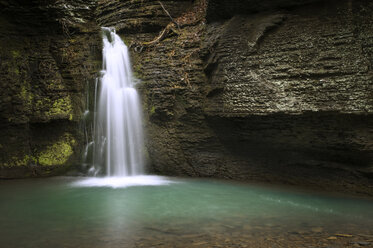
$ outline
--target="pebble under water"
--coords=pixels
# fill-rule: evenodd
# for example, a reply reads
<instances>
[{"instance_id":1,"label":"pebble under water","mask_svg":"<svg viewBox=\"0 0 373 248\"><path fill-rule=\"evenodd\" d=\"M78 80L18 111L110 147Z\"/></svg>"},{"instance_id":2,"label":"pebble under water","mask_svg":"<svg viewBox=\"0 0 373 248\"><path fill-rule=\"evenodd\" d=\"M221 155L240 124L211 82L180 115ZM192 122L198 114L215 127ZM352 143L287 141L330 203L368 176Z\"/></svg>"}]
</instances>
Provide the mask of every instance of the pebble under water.
<instances>
[{"instance_id":1,"label":"pebble under water","mask_svg":"<svg viewBox=\"0 0 373 248\"><path fill-rule=\"evenodd\" d=\"M65 177L43 179L0 181L0 247L36 247L124 248L131 247L319 247L373 247L373 201L361 199L321 195L268 187L201 179L181 179L144 176L138 180L122 184L119 178L114 184L103 182L93 182L88 179ZM146 186L141 180L150 182Z\"/></svg>"}]
</instances>

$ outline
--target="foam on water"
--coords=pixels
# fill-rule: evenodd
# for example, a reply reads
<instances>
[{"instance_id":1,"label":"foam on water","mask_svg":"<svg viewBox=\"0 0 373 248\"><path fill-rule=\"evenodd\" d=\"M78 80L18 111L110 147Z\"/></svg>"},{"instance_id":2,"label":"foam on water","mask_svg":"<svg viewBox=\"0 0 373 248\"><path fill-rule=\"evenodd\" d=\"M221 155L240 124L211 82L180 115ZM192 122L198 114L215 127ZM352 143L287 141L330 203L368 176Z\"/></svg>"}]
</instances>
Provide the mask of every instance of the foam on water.
<instances>
[{"instance_id":1,"label":"foam on water","mask_svg":"<svg viewBox=\"0 0 373 248\"><path fill-rule=\"evenodd\" d=\"M172 183L176 183L177 182L166 177L150 175L138 175L140 176L117 177L94 177L86 178L73 182L72 186L81 187L103 187L120 188L124 188L136 186L155 186L168 185Z\"/></svg>"}]
</instances>

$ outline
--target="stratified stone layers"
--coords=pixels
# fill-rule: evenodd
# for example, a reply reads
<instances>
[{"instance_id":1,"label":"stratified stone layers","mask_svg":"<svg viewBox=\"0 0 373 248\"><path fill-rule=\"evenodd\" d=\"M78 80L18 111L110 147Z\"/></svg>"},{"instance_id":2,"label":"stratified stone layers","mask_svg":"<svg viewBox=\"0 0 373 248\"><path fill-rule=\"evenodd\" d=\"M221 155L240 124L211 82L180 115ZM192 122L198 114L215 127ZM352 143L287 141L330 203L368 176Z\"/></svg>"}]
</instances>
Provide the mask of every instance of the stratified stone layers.
<instances>
[{"instance_id":1,"label":"stratified stone layers","mask_svg":"<svg viewBox=\"0 0 373 248\"><path fill-rule=\"evenodd\" d=\"M369 1L353 1L314 3L304 6L298 6L300 2L284 1L268 7L264 13L261 5L250 4L247 0L243 9L238 2L226 9L222 1L209 1L207 9L207 19L181 26L177 35L173 33L153 46L145 46L141 53L133 52L134 69L142 80L141 88L147 114L147 146L151 163L151 169L155 172L169 175L215 177L294 184L334 190L372 194L373 136L372 101L373 85L372 81L373 7ZM105 19L110 11L119 13L137 24L137 29L117 24L128 44L154 40L170 21L156 0L138 2L137 11L129 7L131 1L105 1L98 13L101 23L116 23L114 19ZM183 7L183 13L174 5L175 1L162 1L174 18L185 15L198 2L181 1L191 7ZM150 9L157 13L157 18L139 16ZM214 15L214 10L223 8L227 11L221 15ZM158 20L166 22L162 27ZM313 2L305 0L302 4Z\"/></svg>"},{"instance_id":2,"label":"stratified stone layers","mask_svg":"<svg viewBox=\"0 0 373 248\"><path fill-rule=\"evenodd\" d=\"M42 2L38 1L2 1L0 5L2 10L0 14L1 23L0 28L0 72L2 89L0 93L0 124L1 128L0 143L1 154L0 161L0 178L13 178L50 175L63 171L70 166L79 164L83 145L81 130L79 126L85 101L85 86L94 78L101 65L101 45L99 31L94 21L95 1Z\"/></svg>"}]
</instances>

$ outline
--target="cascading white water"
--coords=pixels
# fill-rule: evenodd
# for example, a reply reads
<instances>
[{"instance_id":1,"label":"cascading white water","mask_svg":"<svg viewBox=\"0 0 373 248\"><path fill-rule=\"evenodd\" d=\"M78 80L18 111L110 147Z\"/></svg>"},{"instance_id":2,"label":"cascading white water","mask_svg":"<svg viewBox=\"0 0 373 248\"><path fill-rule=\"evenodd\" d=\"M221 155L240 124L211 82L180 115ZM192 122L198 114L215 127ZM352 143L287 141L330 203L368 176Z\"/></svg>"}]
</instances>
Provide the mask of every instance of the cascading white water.
<instances>
[{"instance_id":1,"label":"cascading white water","mask_svg":"<svg viewBox=\"0 0 373 248\"><path fill-rule=\"evenodd\" d=\"M93 164L96 170L103 167L106 175L111 176L120 177L138 175L143 174L143 140L141 107L138 93L134 87L136 82L132 74L128 48L112 28L103 28L103 69L101 77L95 102L95 112L93 132L94 139L93 158Z\"/></svg>"}]
</instances>

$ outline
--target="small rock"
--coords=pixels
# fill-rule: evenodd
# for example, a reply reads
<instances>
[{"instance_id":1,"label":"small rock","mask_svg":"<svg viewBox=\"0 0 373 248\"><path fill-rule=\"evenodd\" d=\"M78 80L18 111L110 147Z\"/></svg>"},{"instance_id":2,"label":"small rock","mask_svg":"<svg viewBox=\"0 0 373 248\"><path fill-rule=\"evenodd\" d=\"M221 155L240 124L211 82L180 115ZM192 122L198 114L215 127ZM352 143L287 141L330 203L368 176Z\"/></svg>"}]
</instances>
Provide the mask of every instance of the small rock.
<instances>
[{"instance_id":1,"label":"small rock","mask_svg":"<svg viewBox=\"0 0 373 248\"><path fill-rule=\"evenodd\" d=\"M367 246L373 244L371 242L363 241L358 241L354 242L350 242L350 244L362 246Z\"/></svg>"},{"instance_id":2,"label":"small rock","mask_svg":"<svg viewBox=\"0 0 373 248\"><path fill-rule=\"evenodd\" d=\"M331 236L326 239L328 240L336 240L338 238L334 236Z\"/></svg>"},{"instance_id":3,"label":"small rock","mask_svg":"<svg viewBox=\"0 0 373 248\"><path fill-rule=\"evenodd\" d=\"M193 243L194 246L198 246L207 244L207 242L203 241L199 242L197 242Z\"/></svg>"},{"instance_id":4,"label":"small rock","mask_svg":"<svg viewBox=\"0 0 373 248\"><path fill-rule=\"evenodd\" d=\"M317 233L321 233L323 230L323 228L321 227L315 227L311 229L313 233L314 232Z\"/></svg>"},{"instance_id":5,"label":"small rock","mask_svg":"<svg viewBox=\"0 0 373 248\"><path fill-rule=\"evenodd\" d=\"M367 246L371 244L371 242L361 241L360 241L356 243L362 246Z\"/></svg>"},{"instance_id":6,"label":"small rock","mask_svg":"<svg viewBox=\"0 0 373 248\"><path fill-rule=\"evenodd\" d=\"M353 237L353 235L347 234L335 234L335 236L342 237L347 237L345 238L349 237L347 238Z\"/></svg>"}]
</instances>

